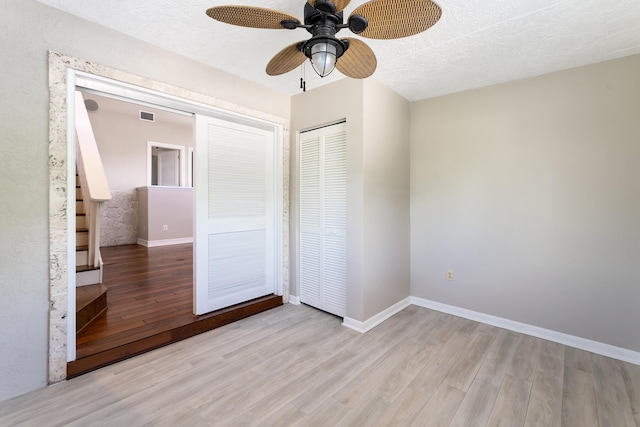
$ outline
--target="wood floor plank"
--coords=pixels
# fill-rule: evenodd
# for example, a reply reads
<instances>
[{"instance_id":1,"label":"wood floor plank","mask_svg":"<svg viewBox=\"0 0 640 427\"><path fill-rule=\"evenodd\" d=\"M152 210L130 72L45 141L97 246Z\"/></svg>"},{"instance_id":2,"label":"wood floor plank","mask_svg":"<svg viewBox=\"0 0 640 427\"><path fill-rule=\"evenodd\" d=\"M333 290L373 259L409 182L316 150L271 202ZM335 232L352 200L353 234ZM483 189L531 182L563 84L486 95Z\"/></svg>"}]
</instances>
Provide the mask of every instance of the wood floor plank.
<instances>
[{"instance_id":1,"label":"wood floor plank","mask_svg":"<svg viewBox=\"0 0 640 427\"><path fill-rule=\"evenodd\" d=\"M565 355L564 360L565 364L565 368L570 368L576 370L580 370L587 373L592 374L592 364L589 352L571 347L565 347Z\"/></svg>"},{"instance_id":2,"label":"wood floor plank","mask_svg":"<svg viewBox=\"0 0 640 427\"><path fill-rule=\"evenodd\" d=\"M564 345L545 340L541 340L540 345L537 366L539 370L547 371L556 375L562 377L564 368Z\"/></svg>"},{"instance_id":3,"label":"wood floor plank","mask_svg":"<svg viewBox=\"0 0 640 427\"><path fill-rule=\"evenodd\" d=\"M417 392L410 387L406 387L402 392L389 406L383 417L380 420L379 425L384 426L406 426L411 425L418 415L429 399L423 394Z\"/></svg>"},{"instance_id":4,"label":"wood floor plank","mask_svg":"<svg viewBox=\"0 0 640 427\"><path fill-rule=\"evenodd\" d=\"M443 382L413 421L411 425L418 427L425 427L448 426L465 396L464 392L448 384Z\"/></svg>"},{"instance_id":5,"label":"wood floor plank","mask_svg":"<svg viewBox=\"0 0 640 427\"><path fill-rule=\"evenodd\" d=\"M596 398L597 410L600 425L623 426L627 425L632 426L635 422L630 401L623 378L622 367L618 362L610 358L599 355L591 354L592 365Z\"/></svg>"},{"instance_id":6,"label":"wood floor plank","mask_svg":"<svg viewBox=\"0 0 640 427\"><path fill-rule=\"evenodd\" d=\"M409 385L413 390L425 396L426 400L430 398L432 394L436 391L444 379L460 357L469 341L469 339L455 333L440 349L430 362L419 372Z\"/></svg>"},{"instance_id":7,"label":"wood floor plank","mask_svg":"<svg viewBox=\"0 0 640 427\"><path fill-rule=\"evenodd\" d=\"M467 392L485 358L487 352L496 336L483 333L476 333L472 338L468 346L464 348L463 353L448 373L444 380L448 384L464 392Z\"/></svg>"},{"instance_id":8,"label":"wood floor plank","mask_svg":"<svg viewBox=\"0 0 640 427\"><path fill-rule=\"evenodd\" d=\"M539 363L539 353L542 341L544 340L530 336L523 336L517 347L511 363L507 371L508 374L521 379L532 382Z\"/></svg>"},{"instance_id":9,"label":"wood floor plank","mask_svg":"<svg viewBox=\"0 0 640 427\"><path fill-rule=\"evenodd\" d=\"M545 370L539 370L536 374L534 378L525 421L525 427L536 427L540 426L555 427L561 426L562 420L562 398L563 376L555 374Z\"/></svg>"},{"instance_id":10,"label":"wood floor plank","mask_svg":"<svg viewBox=\"0 0 640 427\"><path fill-rule=\"evenodd\" d=\"M490 383L497 386L500 386L508 369L510 366L517 347L521 339L519 335L505 330L501 330L496 337L483 362L475 378Z\"/></svg>"},{"instance_id":11,"label":"wood floor plank","mask_svg":"<svg viewBox=\"0 0 640 427\"><path fill-rule=\"evenodd\" d=\"M369 426L377 424L389 405L390 404L373 393L367 393L363 398L359 400L357 405L344 417L335 424L336 427L350 427L356 425Z\"/></svg>"},{"instance_id":12,"label":"wood floor plank","mask_svg":"<svg viewBox=\"0 0 640 427\"><path fill-rule=\"evenodd\" d=\"M406 353L407 357L393 370L384 376L379 384L375 389L375 393L380 397L391 403L395 400L434 356L440 348L439 344L429 341L427 341L412 348L408 349Z\"/></svg>"},{"instance_id":13,"label":"wood floor plank","mask_svg":"<svg viewBox=\"0 0 640 427\"><path fill-rule=\"evenodd\" d=\"M353 408L369 393L371 389L378 386L383 381L384 377L398 367L406 360L407 356L401 349L405 347L398 345L387 351L373 363L360 372L355 378L335 393L333 397L339 402L346 406Z\"/></svg>"},{"instance_id":14,"label":"wood floor plank","mask_svg":"<svg viewBox=\"0 0 640 427\"><path fill-rule=\"evenodd\" d=\"M294 424L295 426L304 427L318 427L333 426L348 413L350 409L338 402L333 398L329 398L311 413Z\"/></svg>"},{"instance_id":15,"label":"wood floor plank","mask_svg":"<svg viewBox=\"0 0 640 427\"><path fill-rule=\"evenodd\" d=\"M588 373L583 370L565 366L564 372L563 389L562 426L566 426L595 427L599 426L595 393L592 374Z\"/></svg>"},{"instance_id":16,"label":"wood floor plank","mask_svg":"<svg viewBox=\"0 0 640 427\"><path fill-rule=\"evenodd\" d=\"M258 426L263 427L267 427L290 426L295 424L305 418L307 415L294 406L289 404L280 410L281 411L276 412L259 423Z\"/></svg>"},{"instance_id":17,"label":"wood floor plank","mask_svg":"<svg viewBox=\"0 0 640 427\"><path fill-rule=\"evenodd\" d=\"M632 410L637 427L640 427L640 366L632 365L629 363L621 362L622 366L622 372L623 380L625 385L632 409Z\"/></svg>"},{"instance_id":18,"label":"wood floor plank","mask_svg":"<svg viewBox=\"0 0 640 427\"><path fill-rule=\"evenodd\" d=\"M476 427L485 426L488 420L500 389L499 387L482 381L476 380L472 384L462 401L449 425L452 427Z\"/></svg>"},{"instance_id":19,"label":"wood floor plank","mask_svg":"<svg viewBox=\"0 0 640 427\"><path fill-rule=\"evenodd\" d=\"M510 426L520 426L524 425L526 414L531 392L532 382L508 375L506 375L492 409L491 414L487 423L487 427Z\"/></svg>"}]
</instances>

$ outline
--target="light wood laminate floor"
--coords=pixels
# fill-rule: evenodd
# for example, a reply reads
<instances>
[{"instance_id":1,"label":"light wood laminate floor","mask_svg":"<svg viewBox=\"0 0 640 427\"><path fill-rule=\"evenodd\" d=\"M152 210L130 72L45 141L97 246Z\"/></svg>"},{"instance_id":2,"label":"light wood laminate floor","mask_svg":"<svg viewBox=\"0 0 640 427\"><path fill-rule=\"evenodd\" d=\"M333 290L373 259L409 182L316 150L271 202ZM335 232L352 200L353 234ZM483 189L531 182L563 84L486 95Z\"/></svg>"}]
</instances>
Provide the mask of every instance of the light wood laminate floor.
<instances>
[{"instance_id":1,"label":"light wood laminate floor","mask_svg":"<svg viewBox=\"0 0 640 427\"><path fill-rule=\"evenodd\" d=\"M90 374L0 403L0 425L54 426L59 425L86 426L256 426L573 426L640 427L640 367L572 348L414 306L410 306L364 335L341 326L341 319L308 307L286 305L99 370Z\"/></svg>"}]
</instances>

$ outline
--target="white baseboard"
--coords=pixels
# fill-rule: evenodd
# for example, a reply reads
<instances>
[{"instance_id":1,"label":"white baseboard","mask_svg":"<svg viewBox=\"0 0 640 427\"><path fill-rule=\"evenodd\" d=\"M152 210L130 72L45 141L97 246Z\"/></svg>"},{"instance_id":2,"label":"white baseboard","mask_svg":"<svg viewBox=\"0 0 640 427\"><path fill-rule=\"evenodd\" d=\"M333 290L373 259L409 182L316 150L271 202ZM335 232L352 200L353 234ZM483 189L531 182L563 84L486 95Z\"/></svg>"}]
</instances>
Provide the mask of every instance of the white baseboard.
<instances>
[{"instance_id":1,"label":"white baseboard","mask_svg":"<svg viewBox=\"0 0 640 427\"><path fill-rule=\"evenodd\" d=\"M364 333L372 329L392 316L407 307L411 304L410 296L391 306L375 315L363 322L344 316L342 325L359 332Z\"/></svg>"},{"instance_id":2,"label":"white baseboard","mask_svg":"<svg viewBox=\"0 0 640 427\"><path fill-rule=\"evenodd\" d=\"M640 352L638 352L567 334L530 325L494 316L457 307L425 299L411 296L410 299L412 304L494 326L558 343L616 359L637 365L640 365Z\"/></svg>"},{"instance_id":3,"label":"white baseboard","mask_svg":"<svg viewBox=\"0 0 640 427\"><path fill-rule=\"evenodd\" d=\"M298 296L290 295L289 296L289 303L295 305L301 305L300 300Z\"/></svg>"},{"instance_id":4,"label":"white baseboard","mask_svg":"<svg viewBox=\"0 0 640 427\"><path fill-rule=\"evenodd\" d=\"M186 238L179 238L171 239L157 240L153 240L149 241L144 239L138 238L137 240L137 244L147 247L154 247L172 245L180 244L193 243L193 237Z\"/></svg>"}]
</instances>

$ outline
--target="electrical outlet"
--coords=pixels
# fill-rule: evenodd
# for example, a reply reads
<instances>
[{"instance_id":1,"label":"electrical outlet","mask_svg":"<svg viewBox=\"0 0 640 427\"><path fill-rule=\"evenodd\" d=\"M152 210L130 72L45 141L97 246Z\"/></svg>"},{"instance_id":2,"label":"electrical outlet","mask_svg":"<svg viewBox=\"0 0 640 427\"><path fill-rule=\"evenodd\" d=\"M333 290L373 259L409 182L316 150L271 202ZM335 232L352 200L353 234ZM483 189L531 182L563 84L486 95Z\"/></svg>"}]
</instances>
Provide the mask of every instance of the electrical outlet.
<instances>
[{"instance_id":1,"label":"electrical outlet","mask_svg":"<svg viewBox=\"0 0 640 427\"><path fill-rule=\"evenodd\" d=\"M446 275L446 279L450 281L453 281L454 279L454 274L453 270L447 270Z\"/></svg>"},{"instance_id":2,"label":"electrical outlet","mask_svg":"<svg viewBox=\"0 0 640 427\"><path fill-rule=\"evenodd\" d=\"M168 225L163 225L163 229L164 231L168 231Z\"/></svg>"}]
</instances>

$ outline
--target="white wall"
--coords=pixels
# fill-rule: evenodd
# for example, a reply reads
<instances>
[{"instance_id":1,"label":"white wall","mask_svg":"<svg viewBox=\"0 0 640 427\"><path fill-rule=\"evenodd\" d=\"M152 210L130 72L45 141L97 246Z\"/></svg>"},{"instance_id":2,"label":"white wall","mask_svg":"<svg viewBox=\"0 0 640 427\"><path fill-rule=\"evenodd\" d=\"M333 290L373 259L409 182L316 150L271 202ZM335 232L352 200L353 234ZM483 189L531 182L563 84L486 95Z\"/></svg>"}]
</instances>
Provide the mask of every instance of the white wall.
<instances>
[{"instance_id":1,"label":"white wall","mask_svg":"<svg viewBox=\"0 0 640 427\"><path fill-rule=\"evenodd\" d=\"M347 317L362 322L409 296L410 285L409 274L409 102L373 80L345 79L292 97L291 186L291 293L298 296L297 265L298 241L298 152L296 132L346 118L347 136Z\"/></svg>"},{"instance_id":2,"label":"white wall","mask_svg":"<svg viewBox=\"0 0 640 427\"><path fill-rule=\"evenodd\" d=\"M113 99L109 99L85 93L83 98L96 100L100 106L96 112L88 112L109 185L112 191L134 193L136 188L147 185L147 141L184 146L186 156L188 153L188 147L194 148L193 118L145 106L141 106ZM155 122L141 121L138 116L139 110L155 113Z\"/></svg>"},{"instance_id":3,"label":"white wall","mask_svg":"<svg viewBox=\"0 0 640 427\"><path fill-rule=\"evenodd\" d=\"M154 245L165 243L161 241L193 239L193 209L194 195L193 188L159 187L153 187L141 187L137 189L139 204L138 231L138 237L147 241L147 244ZM168 230L163 230L166 224Z\"/></svg>"},{"instance_id":4,"label":"white wall","mask_svg":"<svg viewBox=\"0 0 640 427\"><path fill-rule=\"evenodd\" d=\"M52 50L211 96L281 117L289 117L290 98L227 74L42 5L32 0L11 0L0 2L0 54L0 116L0 237L0 356L0 401L43 386L47 382L48 326L48 214L48 139L49 105L47 51Z\"/></svg>"},{"instance_id":5,"label":"white wall","mask_svg":"<svg viewBox=\"0 0 640 427\"><path fill-rule=\"evenodd\" d=\"M635 56L511 83L413 103L411 109L411 294L415 296L569 334L640 352L640 110L640 56ZM445 281L446 269L454 269L455 281Z\"/></svg>"}]
</instances>

